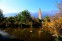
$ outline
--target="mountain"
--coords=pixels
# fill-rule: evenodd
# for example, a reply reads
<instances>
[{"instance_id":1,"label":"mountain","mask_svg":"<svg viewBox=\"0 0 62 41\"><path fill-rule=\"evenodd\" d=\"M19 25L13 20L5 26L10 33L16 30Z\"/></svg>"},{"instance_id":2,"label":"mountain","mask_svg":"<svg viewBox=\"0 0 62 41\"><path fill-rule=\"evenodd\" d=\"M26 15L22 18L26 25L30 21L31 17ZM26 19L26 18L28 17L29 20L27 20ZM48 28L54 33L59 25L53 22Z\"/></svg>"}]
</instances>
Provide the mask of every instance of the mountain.
<instances>
[{"instance_id":1,"label":"mountain","mask_svg":"<svg viewBox=\"0 0 62 41\"><path fill-rule=\"evenodd\" d=\"M42 17L44 18L46 16L54 16L55 15L57 11L54 11L50 12L42 12ZM15 16L19 13L8 13L3 15L6 17ZM31 15L32 16L36 18L38 18L38 13L36 12L34 13L30 13Z\"/></svg>"},{"instance_id":2,"label":"mountain","mask_svg":"<svg viewBox=\"0 0 62 41\"><path fill-rule=\"evenodd\" d=\"M44 18L46 16L52 16L56 15L57 11L54 11L50 12L42 12L42 18ZM31 16L35 16L33 17L38 18L38 13L31 13Z\"/></svg>"},{"instance_id":3,"label":"mountain","mask_svg":"<svg viewBox=\"0 0 62 41\"><path fill-rule=\"evenodd\" d=\"M7 13L2 15L6 16L5 17L15 16L19 13Z\"/></svg>"}]
</instances>

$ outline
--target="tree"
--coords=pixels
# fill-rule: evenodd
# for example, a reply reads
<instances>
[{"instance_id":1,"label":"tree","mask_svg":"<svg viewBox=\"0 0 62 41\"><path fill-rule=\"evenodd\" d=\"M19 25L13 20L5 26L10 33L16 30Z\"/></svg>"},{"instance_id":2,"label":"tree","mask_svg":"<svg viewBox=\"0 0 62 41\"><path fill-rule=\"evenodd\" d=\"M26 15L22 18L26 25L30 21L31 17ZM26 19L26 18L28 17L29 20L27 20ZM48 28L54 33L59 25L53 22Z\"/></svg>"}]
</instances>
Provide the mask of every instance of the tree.
<instances>
[{"instance_id":1,"label":"tree","mask_svg":"<svg viewBox=\"0 0 62 41\"><path fill-rule=\"evenodd\" d=\"M58 9L62 11L62 2L61 0L59 4L57 1L57 5Z\"/></svg>"},{"instance_id":2,"label":"tree","mask_svg":"<svg viewBox=\"0 0 62 41\"><path fill-rule=\"evenodd\" d=\"M20 21L26 22L30 21L31 18L30 13L28 10L25 10L21 12L17 15L17 19Z\"/></svg>"},{"instance_id":3,"label":"tree","mask_svg":"<svg viewBox=\"0 0 62 41\"><path fill-rule=\"evenodd\" d=\"M21 14L19 14L17 16L16 15L17 21L21 21Z\"/></svg>"},{"instance_id":4,"label":"tree","mask_svg":"<svg viewBox=\"0 0 62 41\"><path fill-rule=\"evenodd\" d=\"M57 12L55 16L57 20L59 17L62 17L62 1L58 2L56 2L57 4L57 8L59 9L58 14Z\"/></svg>"},{"instance_id":5,"label":"tree","mask_svg":"<svg viewBox=\"0 0 62 41\"><path fill-rule=\"evenodd\" d=\"M9 17L7 18L6 19L6 23L7 27L15 27L15 18L13 17Z\"/></svg>"},{"instance_id":6,"label":"tree","mask_svg":"<svg viewBox=\"0 0 62 41\"><path fill-rule=\"evenodd\" d=\"M2 10L0 8L0 20L2 20L4 18Z\"/></svg>"},{"instance_id":7,"label":"tree","mask_svg":"<svg viewBox=\"0 0 62 41\"><path fill-rule=\"evenodd\" d=\"M22 16L25 22L30 21L31 18L30 13L28 10L25 10L21 12L21 16Z\"/></svg>"},{"instance_id":8,"label":"tree","mask_svg":"<svg viewBox=\"0 0 62 41\"><path fill-rule=\"evenodd\" d=\"M12 23L15 22L15 18L13 17L9 17L7 20Z\"/></svg>"}]
</instances>

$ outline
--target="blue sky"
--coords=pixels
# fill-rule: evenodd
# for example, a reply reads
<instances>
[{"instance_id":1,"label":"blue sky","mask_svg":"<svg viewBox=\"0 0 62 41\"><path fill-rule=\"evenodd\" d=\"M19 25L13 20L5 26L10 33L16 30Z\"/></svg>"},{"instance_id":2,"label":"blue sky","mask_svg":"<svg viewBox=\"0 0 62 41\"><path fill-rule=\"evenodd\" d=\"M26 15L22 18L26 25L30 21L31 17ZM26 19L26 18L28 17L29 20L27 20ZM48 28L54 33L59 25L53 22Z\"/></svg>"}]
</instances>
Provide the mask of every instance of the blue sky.
<instances>
[{"instance_id":1,"label":"blue sky","mask_svg":"<svg viewBox=\"0 0 62 41\"><path fill-rule=\"evenodd\" d=\"M56 1L61 1L59 0L0 0L0 9L4 10L3 11L3 13L16 13L27 9L28 10L31 12L38 12L38 10L40 7L42 11L57 11L58 9L56 6Z\"/></svg>"}]
</instances>

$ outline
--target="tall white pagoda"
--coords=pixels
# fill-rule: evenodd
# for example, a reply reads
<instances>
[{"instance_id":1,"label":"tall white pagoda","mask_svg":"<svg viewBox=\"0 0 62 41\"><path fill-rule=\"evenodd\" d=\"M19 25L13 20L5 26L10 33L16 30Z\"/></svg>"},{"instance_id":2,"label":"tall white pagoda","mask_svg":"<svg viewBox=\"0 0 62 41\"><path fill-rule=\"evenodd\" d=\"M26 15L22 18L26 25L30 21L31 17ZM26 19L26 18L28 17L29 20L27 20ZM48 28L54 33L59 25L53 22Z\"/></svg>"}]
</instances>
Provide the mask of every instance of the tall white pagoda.
<instances>
[{"instance_id":1,"label":"tall white pagoda","mask_svg":"<svg viewBox=\"0 0 62 41\"><path fill-rule=\"evenodd\" d=\"M42 27L42 13L40 7L39 10L38 14L39 22L39 27Z\"/></svg>"},{"instance_id":2,"label":"tall white pagoda","mask_svg":"<svg viewBox=\"0 0 62 41\"><path fill-rule=\"evenodd\" d=\"M38 16L39 20L43 19L42 18L42 15L40 7L39 9Z\"/></svg>"}]
</instances>

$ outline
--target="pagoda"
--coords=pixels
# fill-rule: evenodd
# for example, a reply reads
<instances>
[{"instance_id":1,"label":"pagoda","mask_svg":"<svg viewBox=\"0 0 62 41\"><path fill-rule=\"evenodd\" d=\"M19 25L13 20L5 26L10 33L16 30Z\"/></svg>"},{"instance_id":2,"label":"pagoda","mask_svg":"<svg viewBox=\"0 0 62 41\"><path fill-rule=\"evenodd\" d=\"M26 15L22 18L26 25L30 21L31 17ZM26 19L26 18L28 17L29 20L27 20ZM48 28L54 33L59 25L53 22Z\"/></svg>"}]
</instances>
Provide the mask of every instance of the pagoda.
<instances>
[{"instance_id":1,"label":"pagoda","mask_svg":"<svg viewBox=\"0 0 62 41\"><path fill-rule=\"evenodd\" d=\"M39 27L43 26L42 25L42 13L40 7L39 9L38 15L39 23Z\"/></svg>"}]
</instances>

